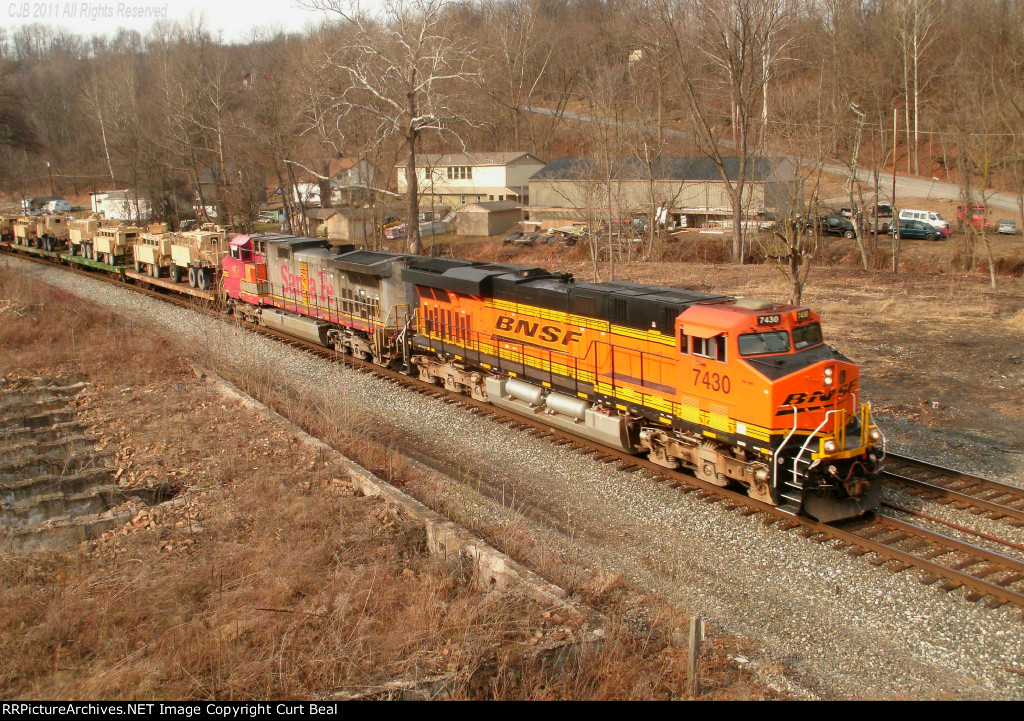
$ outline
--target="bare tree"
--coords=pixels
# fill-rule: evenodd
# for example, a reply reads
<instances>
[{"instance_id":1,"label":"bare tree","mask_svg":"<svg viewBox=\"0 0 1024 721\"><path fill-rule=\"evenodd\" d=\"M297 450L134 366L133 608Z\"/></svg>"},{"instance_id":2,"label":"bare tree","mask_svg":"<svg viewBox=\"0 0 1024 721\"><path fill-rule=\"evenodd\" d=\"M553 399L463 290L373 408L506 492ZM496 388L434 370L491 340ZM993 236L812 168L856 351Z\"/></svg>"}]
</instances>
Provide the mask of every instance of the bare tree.
<instances>
[{"instance_id":1,"label":"bare tree","mask_svg":"<svg viewBox=\"0 0 1024 721\"><path fill-rule=\"evenodd\" d=\"M385 0L381 7L383 16L379 21L362 11L357 0L313 0L312 7L334 13L353 31L350 47L323 56L322 61L346 72L348 83L322 112L343 116L362 111L377 119L377 137L383 141L397 135L403 139L407 150L407 228L409 253L418 254L421 249L416 157L421 133L433 131L455 137L453 124L466 117L457 104L462 85L475 77L472 48L465 44L457 45L447 36L445 23L449 0Z\"/></svg>"},{"instance_id":2,"label":"bare tree","mask_svg":"<svg viewBox=\"0 0 1024 721\"><path fill-rule=\"evenodd\" d=\"M904 104L907 137L909 146L912 123L913 139L907 158L907 169L910 173L912 160L914 174L920 174L919 151L919 122L921 93L931 78L930 74L922 76L922 61L925 54L938 37L940 3L936 0L894 0L892 7L894 15L892 26L901 53L903 66Z\"/></svg>"},{"instance_id":3,"label":"bare tree","mask_svg":"<svg viewBox=\"0 0 1024 721\"><path fill-rule=\"evenodd\" d=\"M715 162L731 200L733 220L733 258L742 264L744 253L744 208L751 161L758 151L757 126L765 96L763 89L773 70L765 58L775 58L778 53L777 35L789 16L789 6L781 0L656 0L670 45L669 49L676 64L676 77L681 84L698 145ZM727 155L736 155L738 162L734 175L727 171ZM694 37L700 37L700 43L693 43Z\"/></svg>"}]
</instances>

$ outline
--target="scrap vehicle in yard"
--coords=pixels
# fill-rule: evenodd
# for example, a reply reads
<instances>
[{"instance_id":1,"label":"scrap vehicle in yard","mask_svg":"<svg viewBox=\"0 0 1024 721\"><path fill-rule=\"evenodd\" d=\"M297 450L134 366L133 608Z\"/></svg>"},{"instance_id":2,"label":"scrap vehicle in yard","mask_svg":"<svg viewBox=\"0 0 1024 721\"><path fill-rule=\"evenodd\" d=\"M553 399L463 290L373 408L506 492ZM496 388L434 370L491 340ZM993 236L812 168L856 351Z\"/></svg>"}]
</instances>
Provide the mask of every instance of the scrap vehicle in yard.
<instances>
[{"instance_id":1,"label":"scrap vehicle in yard","mask_svg":"<svg viewBox=\"0 0 1024 721\"><path fill-rule=\"evenodd\" d=\"M939 229L923 221L907 219L899 219L898 225L893 225L890 229L890 235L894 235L897 228L901 239L914 239L931 241L946 237Z\"/></svg>"},{"instance_id":2,"label":"scrap vehicle in yard","mask_svg":"<svg viewBox=\"0 0 1024 721\"><path fill-rule=\"evenodd\" d=\"M962 229L965 225L969 225L976 229L989 229L991 224L987 217L987 207L983 204L976 204L967 205L961 204L957 206L957 216L958 226Z\"/></svg>"},{"instance_id":3,"label":"scrap vehicle in yard","mask_svg":"<svg viewBox=\"0 0 1024 721\"><path fill-rule=\"evenodd\" d=\"M1018 231L1016 221L1009 219L999 219L997 226L997 232L1001 234L1017 235Z\"/></svg>"},{"instance_id":4,"label":"scrap vehicle in yard","mask_svg":"<svg viewBox=\"0 0 1024 721\"><path fill-rule=\"evenodd\" d=\"M827 215L819 217L816 222L808 222L806 226L806 233L811 234L817 232L824 235L840 236L846 238L854 238L856 235L854 224L848 219L836 214Z\"/></svg>"}]
</instances>

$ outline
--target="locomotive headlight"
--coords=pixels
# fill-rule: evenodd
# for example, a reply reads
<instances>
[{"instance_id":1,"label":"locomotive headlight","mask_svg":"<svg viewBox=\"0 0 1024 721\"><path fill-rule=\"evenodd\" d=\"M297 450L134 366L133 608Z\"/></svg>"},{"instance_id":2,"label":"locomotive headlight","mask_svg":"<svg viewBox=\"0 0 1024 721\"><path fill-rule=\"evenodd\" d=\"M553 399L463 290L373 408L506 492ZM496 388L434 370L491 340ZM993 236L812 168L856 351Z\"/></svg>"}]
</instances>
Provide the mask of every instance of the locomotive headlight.
<instances>
[{"instance_id":1,"label":"locomotive headlight","mask_svg":"<svg viewBox=\"0 0 1024 721\"><path fill-rule=\"evenodd\" d=\"M835 453L837 446L835 441L830 439L825 441L823 448L826 453Z\"/></svg>"},{"instance_id":2,"label":"locomotive headlight","mask_svg":"<svg viewBox=\"0 0 1024 721\"><path fill-rule=\"evenodd\" d=\"M878 428L874 428L870 430L869 435L870 440L877 441L881 440L882 434Z\"/></svg>"},{"instance_id":3,"label":"locomotive headlight","mask_svg":"<svg viewBox=\"0 0 1024 721\"><path fill-rule=\"evenodd\" d=\"M831 385L833 381L834 368L830 367L826 367L824 373L824 381L825 385Z\"/></svg>"}]
</instances>

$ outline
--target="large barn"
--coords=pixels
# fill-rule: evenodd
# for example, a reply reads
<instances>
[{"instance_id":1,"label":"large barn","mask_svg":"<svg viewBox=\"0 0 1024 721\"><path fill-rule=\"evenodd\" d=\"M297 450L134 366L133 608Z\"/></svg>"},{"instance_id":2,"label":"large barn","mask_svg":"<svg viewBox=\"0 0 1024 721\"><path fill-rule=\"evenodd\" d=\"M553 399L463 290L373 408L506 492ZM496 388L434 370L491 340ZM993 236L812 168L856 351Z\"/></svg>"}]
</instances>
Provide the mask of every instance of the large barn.
<instances>
[{"instance_id":1,"label":"large barn","mask_svg":"<svg viewBox=\"0 0 1024 721\"><path fill-rule=\"evenodd\" d=\"M711 157L671 157L654 160L650 164L639 158L613 159L610 165L599 159L562 157L552 161L529 179L531 204L527 210L530 220L587 220L624 219L637 215L650 216L657 213L667 225L701 226L713 221L732 219L732 200L718 167ZM744 204L747 218L755 218L784 209L794 198L795 175L792 163L785 159L758 157L747 160ZM728 178L735 184L739 174L740 158L728 157L723 164Z\"/></svg>"}]
</instances>

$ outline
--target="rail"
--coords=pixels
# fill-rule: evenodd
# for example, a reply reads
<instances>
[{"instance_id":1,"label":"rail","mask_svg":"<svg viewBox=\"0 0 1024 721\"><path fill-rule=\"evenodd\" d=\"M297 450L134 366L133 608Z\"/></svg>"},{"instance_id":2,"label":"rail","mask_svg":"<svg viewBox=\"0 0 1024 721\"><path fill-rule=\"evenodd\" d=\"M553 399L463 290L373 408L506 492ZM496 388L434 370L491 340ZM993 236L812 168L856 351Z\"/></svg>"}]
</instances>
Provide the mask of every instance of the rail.
<instances>
[{"instance_id":1,"label":"rail","mask_svg":"<svg viewBox=\"0 0 1024 721\"><path fill-rule=\"evenodd\" d=\"M337 351L266 328L254 326L254 330L292 346L337 361L453 406L462 406L477 415L528 433L562 448L574 451L627 472L641 473L653 482L665 482L684 493L694 493L698 499L707 503L719 503L743 516L763 515L765 525L777 526L781 532L796 530L811 541L832 544L833 550L844 550L855 556L873 555L868 561L875 566L890 564L889 571L903 572L913 569L921 572L920 582L931 585L942 581L941 587L946 591L962 587L968 589L964 599L973 602L986 601L987 606L995 608L1008 604L1024 609L1024 561L899 520L877 514L871 514L857 521L828 524L791 514L782 509L756 500L739 491L714 485L686 473L673 471L644 458L603 446L545 425L544 419L519 415L372 363L341 355ZM205 314L221 316L213 304L196 304L178 296L127 284L142 293ZM125 288L126 283L116 278L73 267L70 271ZM60 265L36 256L25 256L26 260L51 265ZM415 449L408 449L411 456L429 464L430 458L419 457Z\"/></svg>"}]
</instances>

